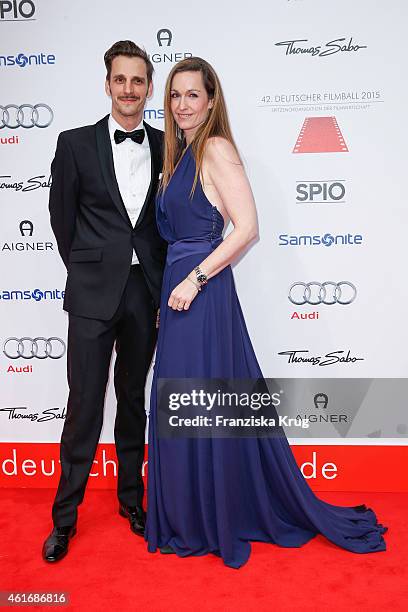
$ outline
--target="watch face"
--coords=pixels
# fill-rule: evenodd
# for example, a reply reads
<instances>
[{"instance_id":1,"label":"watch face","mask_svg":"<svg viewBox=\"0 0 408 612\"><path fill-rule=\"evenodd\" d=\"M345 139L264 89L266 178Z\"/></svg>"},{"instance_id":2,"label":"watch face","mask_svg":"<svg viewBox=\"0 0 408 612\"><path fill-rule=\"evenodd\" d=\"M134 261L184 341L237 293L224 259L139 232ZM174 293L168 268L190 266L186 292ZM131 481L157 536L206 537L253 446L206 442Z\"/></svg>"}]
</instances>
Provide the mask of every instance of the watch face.
<instances>
[{"instance_id":1,"label":"watch face","mask_svg":"<svg viewBox=\"0 0 408 612\"><path fill-rule=\"evenodd\" d=\"M201 271L199 267L195 268L196 275L198 282L200 282L202 284L207 282L207 276Z\"/></svg>"}]
</instances>

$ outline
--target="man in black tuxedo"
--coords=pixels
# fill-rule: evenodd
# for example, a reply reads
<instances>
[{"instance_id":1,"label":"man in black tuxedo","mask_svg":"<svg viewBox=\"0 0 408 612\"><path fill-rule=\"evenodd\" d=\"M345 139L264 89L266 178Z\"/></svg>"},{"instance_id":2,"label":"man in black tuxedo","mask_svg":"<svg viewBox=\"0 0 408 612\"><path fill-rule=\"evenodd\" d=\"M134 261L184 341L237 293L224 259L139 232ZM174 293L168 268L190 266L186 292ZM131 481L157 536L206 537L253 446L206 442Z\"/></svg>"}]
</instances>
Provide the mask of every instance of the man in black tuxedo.
<instances>
[{"instance_id":1,"label":"man in black tuxedo","mask_svg":"<svg viewBox=\"0 0 408 612\"><path fill-rule=\"evenodd\" d=\"M68 380L70 389L66 417L61 440L61 476L52 512L54 528L43 547L43 558L49 562L59 561L67 552L70 538L76 533L77 507L82 501L102 428L104 399L113 347L116 342L116 359L114 373L117 408L114 433L118 463L118 485L119 513L128 519L133 533L144 535L145 515L142 507L144 488L141 473L144 455L146 416L144 406L144 388L156 341L156 318L167 245L158 234L155 217L155 198L161 170L163 133L142 121L146 99L151 96L153 67L145 51L130 41L119 41L104 54L107 71L106 90L112 101L111 113L93 125L60 133L52 166L52 183L49 206L51 221L60 254L68 270L64 307L69 313L68 349Z\"/></svg>"}]
</instances>

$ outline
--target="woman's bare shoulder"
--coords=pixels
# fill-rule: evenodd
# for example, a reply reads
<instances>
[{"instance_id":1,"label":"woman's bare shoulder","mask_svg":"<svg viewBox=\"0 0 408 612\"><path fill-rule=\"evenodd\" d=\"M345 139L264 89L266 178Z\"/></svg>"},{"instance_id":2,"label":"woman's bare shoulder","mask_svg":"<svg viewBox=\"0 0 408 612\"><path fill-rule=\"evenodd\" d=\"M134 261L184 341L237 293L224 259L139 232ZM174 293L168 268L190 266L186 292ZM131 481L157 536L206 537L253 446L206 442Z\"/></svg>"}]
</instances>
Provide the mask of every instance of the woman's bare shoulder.
<instances>
[{"instance_id":1,"label":"woman's bare shoulder","mask_svg":"<svg viewBox=\"0 0 408 612\"><path fill-rule=\"evenodd\" d=\"M227 139L220 136L212 136L207 141L205 151L205 158L211 165L214 163L218 164L227 163L242 164L235 146Z\"/></svg>"}]
</instances>

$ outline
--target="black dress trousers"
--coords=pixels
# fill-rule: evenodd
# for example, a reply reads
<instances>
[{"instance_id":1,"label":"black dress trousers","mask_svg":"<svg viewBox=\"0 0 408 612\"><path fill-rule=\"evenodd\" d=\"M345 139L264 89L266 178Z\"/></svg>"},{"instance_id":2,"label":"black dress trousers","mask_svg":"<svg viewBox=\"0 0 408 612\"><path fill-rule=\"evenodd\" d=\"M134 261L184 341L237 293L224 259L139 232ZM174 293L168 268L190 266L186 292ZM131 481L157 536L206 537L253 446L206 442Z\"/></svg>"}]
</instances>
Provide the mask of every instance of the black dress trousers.
<instances>
[{"instance_id":1,"label":"black dress trousers","mask_svg":"<svg viewBox=\"0 0 408 612\"><path fill-rule=\"evenodd\" d=\"M77 518L77 508L83 499L87 482L92 466L102 427L105 395L113 347L116 341L116 359L114 369L114 383L117 401L117 409L114 434L118 463L118 498L123 504L131 506L142 505L144 487L141 473L144 456L146 416L145 411L145 382L152 358L156 341L156 310L139 263L131 266L129 276L118 309L113 317L107 321L69 315L68 346L68 381L70 390L60 448L61 476L52 512L54 524L58 526L75 525Z\"/></svg>"}]
</instances>

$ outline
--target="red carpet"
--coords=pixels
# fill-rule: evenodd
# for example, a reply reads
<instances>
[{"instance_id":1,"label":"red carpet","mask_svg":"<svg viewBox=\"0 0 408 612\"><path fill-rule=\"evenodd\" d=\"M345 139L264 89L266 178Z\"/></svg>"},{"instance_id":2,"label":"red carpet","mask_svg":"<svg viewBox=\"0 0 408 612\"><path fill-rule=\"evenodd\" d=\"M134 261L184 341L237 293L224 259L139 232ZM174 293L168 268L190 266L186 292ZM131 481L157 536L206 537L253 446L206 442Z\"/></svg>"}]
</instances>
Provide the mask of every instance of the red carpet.
<instances>
[{"instance_id":1,"label":"red carpet","mask_svg":"<svg viewBox=\"0 0 408 612\"><path fill-rule=\"evenodd\" d=\"M69 555L58 564L51 566L41 560L41 546L51 527L50 512L54 491L47 489L0 489L1 511L0 590L37 591L64 591L69 593L71 610L151 610L156 611L183 610L243 610L247 611L286 610L389 610L396 611L408 609L408 571L406 562L408 551L408 493L318 493L321 498L340 505L355 505L364 503L376 510L379 520L390 527L385 537L389 548L386 552L369 555L357 555L337 548L319 535L301 549L285 549L272 545L254 543L249 563L238 571L225 567L220 559L214 556L180 559L174 556L147 553L144 541L131 533L127 521L118 515L114 491L89 490L81 508L78 534L71 542Z\"/></svg>"}]
</instances>

